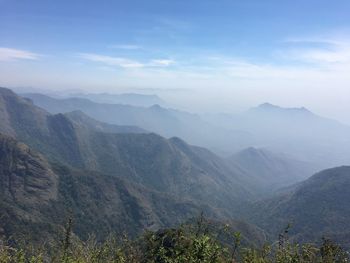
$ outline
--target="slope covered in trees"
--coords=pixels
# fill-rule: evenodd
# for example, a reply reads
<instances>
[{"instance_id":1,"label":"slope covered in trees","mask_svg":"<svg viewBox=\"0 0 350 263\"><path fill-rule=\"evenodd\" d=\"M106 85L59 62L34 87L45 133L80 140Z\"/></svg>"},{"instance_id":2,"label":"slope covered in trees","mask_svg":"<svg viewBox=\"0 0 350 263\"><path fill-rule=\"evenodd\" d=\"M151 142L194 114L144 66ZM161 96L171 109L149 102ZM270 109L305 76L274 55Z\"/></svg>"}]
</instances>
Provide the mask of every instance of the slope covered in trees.
<instances>
[{"instance_id":1,"label":"slope covered in trees","mask_svg":"<svg viewBox=\"0 0 350 263\"><path fill-rule=\"evenodd\" d=\"M350 248L350 220L350 209L349 205L350 199L350 166L344 166L325 170L316 174L307 180L300 183L286 190L273 198L263 201L258 202L252 207L253 221L265 229L268 229L271 234L275 235L282 229L289 224L291 225L290 233L294 240L301 241L315 241L319 240L323 237L328 237L340 243L345 247Z\"/></svg>"},{"instance_id":2,"label":"slope covered in trees","mask_svg":"<svg viewBox=\"0 0 350 263\"><path fill-rule=\"evenodd\" d=\"M201 212L202 208L189 201L177 199L173 196L147 189L139 185L127 182L119 178L88 171L74 169L57 163L51 164L40 154L32 150L26 145L6 136L0 135L0 191L1 201L0 205L1 217L0 227L4 237L32 239L39 241L54 239L56 234L61 230L66 219L70 216L74 218L75 222L74 232L79 238L86 239L89 234L94 234L100 239L112 232L119 233L125 232L132 236L140 233L145 229L157 229L161 227L177 224L186 220L192 216ZM210 209L206 209L209 213Z\"/></svg>"},{"instance_id":3,"label":"slope covered in trees","mask_svg":"<svg viewBox=\"0 0 350 263\"><path fill-rule=\"evenodd\" d=\"M36 106L7 89L0 89L0 129L1 135L0 154L1 198L0 202L1 216L0 234L6 237L16 237L27 236L39 241L46 234L51 240L63 228L64 220L71 214L75 221L73 232L75 236L84 239L91 233L102 239L110 232L124 232L136 236L146 229L154 230L179 224L204 211L207 216L224 222L233 218L245 218L261 227L272 241L289 222L293 224L290 234L293 240L304 241L321 240L322 235L327 235L348 248L349 234L341 228L348 229L348 206L349 168L345 167L327 170L295 186L280 190L280 195L249 205L268 189L275 189L274 183L283 186L307 176L299 161L277 157L269 152L253 149L246 150L235 155L228 161L203 148L192 146L177 137L167 139L136 127L126 127L103 123L90 118L81 112L51 114ZM255 229L245 225L239 228Z\"/></svg>"}]
</instances>

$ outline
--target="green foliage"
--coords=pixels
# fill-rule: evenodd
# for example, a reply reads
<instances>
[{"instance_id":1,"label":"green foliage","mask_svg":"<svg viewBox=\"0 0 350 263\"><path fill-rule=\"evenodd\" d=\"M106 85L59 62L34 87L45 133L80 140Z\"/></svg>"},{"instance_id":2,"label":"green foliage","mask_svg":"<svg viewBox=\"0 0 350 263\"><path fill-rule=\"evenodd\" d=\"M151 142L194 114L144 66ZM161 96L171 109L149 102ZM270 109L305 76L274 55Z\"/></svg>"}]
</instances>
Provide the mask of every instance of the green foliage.
<instances>
[{"instance_id":1,"label":"green foliage","mask_svg":"<svg viewBox=\"0 0 350 263\"><path fill-rule=\"evenodd\" d=\"M323 239L323 244L319 247L308 244L293 244L288 239L288 227L279 237L279 241L271 245L266 244L258 248L241 246L241 235L237 232L232 232L227 224L222 227L221 231L232 237L232 243L228 244L220 241L221 233L211 231L210 222L201 217L196 224L183 225L175 229L167 229L155 232L147 232L134 241L130 240L125 236L119 237L110 237L100 244L93 236L84 242L78 239L73 238L72 227L72 219L68 220L65 230L63 240L45 251L41 248L32 248L31 245L26 244L15 247L8 246L4 243L0 243L0 263L42 263L46 262L59 263L183 263L309 263L344 263L349 262L349 254L329 239Z\"/></svg>"},{"instance_id":2,"label":"green foliage","mask_svg":"<svg viewBox=\"0 0 350 263\"><path fill-rule=\"evenodd\" d=\"M323 239L323 244L320 250L320 253L322 258L322 262L326 263L337 262L348 262L349 260L349 256L347 252L343 251L341 247L332 242L331 240L327 239Z\"/></svg>"},{"instance_id":3,"label":"green foliage","mask_svg":"<svg viewBox=\"0 0 350 263\"><path fill-rule=\"evenodd\" d=\"M286 191L271 198L256 202L250 209L252 214L248 216L252 222L268 232L269 237L274 238L279 232L281 227L289 223L294 224L289 234L294 240L301 243L308 242L314 242L320 244L323 236L333 240L340 244L349 251L350 249L350 220L350 205L349 207L350 193L348 190L350 186L350 167L344 166L325 170L314 175L307 180L293 186Z\"/></svg>"}]
</instances>

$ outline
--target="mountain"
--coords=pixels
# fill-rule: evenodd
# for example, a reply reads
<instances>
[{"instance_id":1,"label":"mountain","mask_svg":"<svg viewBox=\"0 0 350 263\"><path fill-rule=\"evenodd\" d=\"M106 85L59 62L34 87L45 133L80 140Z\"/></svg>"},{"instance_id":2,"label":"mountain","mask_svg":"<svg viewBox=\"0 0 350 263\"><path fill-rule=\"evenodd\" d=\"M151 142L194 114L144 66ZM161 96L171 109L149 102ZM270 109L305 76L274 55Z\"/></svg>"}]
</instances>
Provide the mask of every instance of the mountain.
<instances>
[{"instance_id":1,"label":"mountain","mask_svg":"<svg viewBox=\"0 0 350 263\"><path fill-rule=\"evenodd\" d=\"M5 237L21 235L39 240L45 235L50 239L60 232L67 217L73 216L75 223L74 233L79 237L86 239L89 233L94 233L99 238L106 237L108 233L124 231L131 235L136 235L146 229L155 229L180 223L204 211L207 216L222 220L230 220L236 213L236 207L253 195L245 185L243 174L228 167L225 161L203 148L191 146L178 138L167 139L155 134L142 133L138 130L134 133L119 132L123 127L106 124L94 120L79 112L53 115L34 105L31 101L18 96L9 89L0 88L0 120L0 131L7 135L1 135L0 145L1 191L0 208L2 217L0 231Z\"/></svg>"},{"instance_id":2,"label":"mountain","mask_svg":"<svg viewBox=\"0 0 350 263\"><path fill-rule=\"evenodd\" d=\"M28 99L20 97L8 89L0 89L0 133L6 134L1 145L0 166L2 179L0 207L3 221L0 230L7 236L14 233L26 233L27 229L35 236L35 232L45 231L50 237L61 229L68 210L72 212L77 224L74 232L80 237L85 237L91 232L104 236L109 232L126 230L134 236L144 229L155 229L180 223L202 211L220 221L239 217L246 218L267 231L271 237L276 237L278 233L288 222L293 221L294 225L292 234L294 239L312 241L320 238L321 233L325 233L346 245L349 234L340 227L347 229L348 210L345 206L349 200L346 190L349 186L347 180L349 168L345 167L325 171L295 185L283 189L268 200L255 201L263 193L300 180L307 176L309 164L286 156L278 155L266 150L249 148L232 156L226 161L204 148L193 146L176 137L168 139L153 133L148 133L136 127L122 127L97 121L78 111L67 113L51 114L35 105ZM169 111L155 105L151 111L167 115ZM307 114L302 109L292 115Z\"/></svg>"},{"instance_id":3,"label":"mountain","mask_svg":"<svg viewBox=\"0 0 350 263\"><path fill-rule=\"evenodd\" d=\"M253 211L252 221L269 231L274 236L290 223L291 224L290 235L294 240L307 242L319 240L324 236L332 239L347 248L350 248L350 224L349 220L350 216L350 208L349 204L350 200L350 166L344 166L325 170L314 175L310 178L290 188L270 199L257 202L252 209Z\"/></svg>"},{"instance_id":4,"label":"mountain","mask_svg":"<svg viewBox=\"0 0 350 263\"><path fill-rule=\"evenodd\" d=\"M348 189L350 185L350 167L340 167L321 172L304 181L280 190L270 198L262 201L255 201L260 195L302 180L314 168L307 163L266 150L251 148L238 152L226 160L201 147L191 146L178 137L167 139L159 135L147 132L141 128L108 124L95 120L79 111L51 114L33 104L31 100L20 97L10 90L0 88L0 190L0 211L1 215L0 234L7 237L24 235L40 241L45 234L50 240L61 231L67 217L74 216L74 233L85 240L90 232L101 238L112 232L125 232L134 236L147 229L157 229L178 224L204 211L209 216L222 222L237 217L246 218L268 232L271 237L276 237L281 229L291 222L293 227L290 233L294 240L303 241L319 240L324 233L349 248L348 220L350 214ZM286 116L285 110L266 104L249 114L273 115ZM300 118L312 118L304 123L312 123L319 118L304 109L292 109L291 113L300 125ZM166 116L170 112L158 106L153 106L149 110ZM170 115L177 119L179 112ZM320 127L325 123L322 118Z\"/></svg>"},{"instance_id":5,"label":"mountain","mask_svg":"<svg viewBox=\"0 0 350 263\"><path fill-rule=\"evenodd\" d=\"M167 138L174 137L178 137L183 139L191 144L201 146L207 148L220 154L232 153L236 150L241 149L250 139L249 133L239 131L233 128L227 129L219 128L203 120L200 116L186 112L162 107L159 105L154 105L150 107L139 107L127 105L117 104L96 103L87 99L79 98L58 99L39 94L25 94L25 97L31 99L35 105L43 108L53 114L61 113L65 113L78 110L97 120L107 123L119 125L130 125L139 127L148 131L156 133Z\"/></svg>"},{"instance_id":6,"label":"mountain","mask_svg":"<svg viewBox=\"0 0 350 263\"><path fill-rule=\"evenodd\" d=\"M250 147L235 154L228 158L229 164L244 171L247 176L247 180L251 180L251 185L256 185L256 191L260 191L265 194L283 187L294 184L307 178L316 172L316 166L312 164L291 158L282 153L277 154L265 149L259 149L252 147Z\"/></svg>"},{"instance_id":7,"label":"mountain","mask_svg":"<svg viewBox=\"0 0 350 263\"><path fill-rule=\"evenodd\" d=\"M150 190L142 186L128 182L117 177L109 176L90 171L74 169L55 163L50 163L40 154L23 144L8 136L0 135L0 208L1 214L0 233L6 237L29 238L42 241L45 235L47 241L55 238L62 229L68 217L72 216L74 220L74 227L73 232L81 238L86 239L89 234L95 234L99 239L104 238L113 232L134 235L141 233L144 229L155 229L180 223L198 214L204 209L210 214L212 210L198 206L189 201L177 199L173 196Z\"/></svg>"},{"instance_id":8,"label":"mountain","mask_svg":"<svg viewBox=\"0 0 350 263\"><path fill-rule=\"evenodd\" d=\"M245 125L251 129L260 127L259 132L264 132L264 136L268 133L272 133L279 136L287 136L293 138L327 139L335 139L334 136L339 135L345 136L350 127L349 127L336 121L319 116L313 113L304 107L298 108L284 108L270 104L265 103L255 108L253 108L244 113L240 125Z\"/></svg>"},{"instance_id":9,"label":"mountain","mask_svg":"<svg viewBox=\"0 0 350 263\"><path fill-rule=\"evenodd\" d=\"M324 169L331 167L350 164L350 127L334 120L322 117L315 114L303 107L299 108L284 108L267 103L264 104L237 115L223 114L220 115L202 116L205 120L219 127L227 129L234 129L244 131L251 135L251 140L244 148L250 147L263 148L276 152L283 152L295 159L304 161L315 164L317 168L320 167Z\"/></svg>"},{"instance_id":10,"label":"mountain","mask_svg":"<svg viewBox=\"0 0 350 263\"><path fill-rule=\"evenodd\" d=\"M52 172L46 159L36 152L31 150L27 145L21 143L10 137L6 136L0 134L0 171L1 177L0 184L2 201L11 201L22 203L24 206L31 207L36 204L41 203L46 204L51 200L55 200L57 197L58 177Z\"/></svg>"},{"instance_id":11,"label":"mountain","mask_svg":"<svg viewBox=\"0 0 350 263\"><path fill-rule=\"evenodd\" d=\"M57 243L63 235L65 225L69 217L73 219L72 232L75 237L86 240L93 234L100 241L106 240L112 233L118 237L125 234L132 238L137 236L146 230L156 230L167 227L173 227L186 222L190 222L205 209L208 217L221 218L211 207L199 206L190 201L148 189L140 185L132 183L114 176L110 176L90 171L74 169L61 164L48 162L44 156L12 138L0 134L0 237L6 239L14 245L16 241L29 241L33 244L48 244ZM258 228L247 223L233 220L227 221L234 230L242 232L242 242L250 244L263 244L265 236L263 232ZM222 227L222 223L217 221L218 232Z\"/></svg>"},{"instance_id":12,"label":"mountain","mask_svg":"<svg viewBox=\"0 0 350 263\"><path fill-rule=\"evenodd\" d=\"M98 103L117 104L131 105L136 106L149 107L153 105L160 105L165 106L167 103L158 96L153 94L151 95L146 94L128 93L119 94L97 93L90 93L86 94L82 93L76 93L69 95L69 97L80 98L84 98Z\"/></svg>"},{"instance_id":13,"label":"mountain","mask_svg":"<svg viewBox=\"0 0 350 263\"><path fill-rule=\"evenodd\" d=\"M250 109L248 112L256 112L261 113L265 111L265 112L269 113L282 114L287 112L290 113L297 115L314 115L313 113L304 107L296 108L284 108L267 102L261 104L256 107Z\"/></svg>"},{"instance_id":14,"label":"mountain","mask_svg":"<svg viewBox=\"0 0 350 263\"><path fill-rule=\"evenodd\" d=\"M29 101L18 96L9 90L0 88L0 97L4 102L0 116L7 121L0 123L0 131L13 136L43 154L51 161L56 161L76 168L96 171L101 173L119 177L134 183L140 184L148 189L165 193L191 200L196 203L208 205L220 210L224 217L234 214L236 205L251 198L253 194L245 183L245 175L238 170L231 169L224 160L207 150L199 147L190 146L179 138L166 139L156 134L134 133L111 133L110 126L99 125L103 130L97 129L91 123L91 119L71 117L76 113L52 115L34 105Z\"/></svg>"},{"instance_id":15,"label":"mountain","mask_svg":"<svg viewBox=\"0 0 350 263\"><path fill-rule=\"evenodd\" d=\"M77 98L57 99L40 94L26 94L25 97L31 99L34 104L44 109L53 114L64 113L74 111L81 111L93 118L102 122L120 125L132 125L140 127L150 131L159 133L168 137L174 136L176 134L170 132L173 128L175 131L178 127L182 127L180 120L168 110L157 105L154 105L150 107L138 107L127 105L98 103L82 98ZM191 115L187 117L196 118L195 115Z\"/></svg>"},{"instance_id":16,"label":"mountain","mask_svg":"<svg viewBox=\"0 0 350 263\"><path fill-rule=\"evenodd\" d=\"M52 115L40 108L33 105L31 101L20 97L8 89L0 88L0 118L2 121L0 124L0 133L6 134L17 138L37 150L52 158L59 160L59 161L68 160L68 163L82 166L82 156L80 151L77 131L87 131L87 133L93 132L120 133L126 132L131 133L139 133L144 131L136 127L124 127L106 124L96 121L78 112L70 113L66 115L62 114Z\"/></svg>"},{"instance_id":17,"label":"mountain","mask_svg":"<svg viewBox=\"0 0 350 263\"><path fill-rule=\"evenodd\" d=\"M149 133L149 132L141 128L135 126L117 125L108 124L103 122L98 121L88 116L81 111L74 111L64 114L64 115L77 125L82 126L86 129L89 129L102 132L109 133Z\"/></svg>"}]
</instances>

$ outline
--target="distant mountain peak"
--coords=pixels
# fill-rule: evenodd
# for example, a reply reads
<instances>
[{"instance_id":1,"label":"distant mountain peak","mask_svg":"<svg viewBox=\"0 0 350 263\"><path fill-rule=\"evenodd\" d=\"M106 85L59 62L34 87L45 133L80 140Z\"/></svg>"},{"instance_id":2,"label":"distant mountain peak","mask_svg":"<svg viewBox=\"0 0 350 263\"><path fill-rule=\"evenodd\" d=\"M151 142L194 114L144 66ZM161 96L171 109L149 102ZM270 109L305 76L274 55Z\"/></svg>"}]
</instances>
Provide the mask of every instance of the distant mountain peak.
<instances>
[{"instance_id":1,"label":"distant mountain peak","mask_svg":"<svg viewBox=\"0 0 350 263\"><path fill-rule=\"evenodd\" d=\"M151 106L148 108L154 111L159 111L157 112L165 111L165 108L164 108L158 104L155 104Z\"/></svg>"},{"instance_id":2,"label":"distant mountain peak","mask_svg":"<svg viewBox=\"0 0 350 263\"><path fill-rule=\"evenodd\" d=\"M254 108L252 108L252 110L257 111L265 111L284 112L297 112L302 113L311 114L313 113L306 108L304 107L293 107L289 108L285 107L281 107L267 102L265 102Z\"/></svg>"},{"instance_id":3,"label":"distant mountain peak","mask_svg":"<svg viewBox=\"0 0 350 263\"><path fill-rule=\"evenodd\" d=\"M256 153L264 151L261 149L259 149L255 147L250 147L246 148L240 151L240 153Z\"/></svg>"},{"instance_id":4,"label":"distant mountain peak","mask_svg":"<svg viewBox=\"0 0 350 263\"><path fill-rule=\"evenodd\" d=\"M275 155L262 148L250 147L248 147L238 152L233 155L233 158L238 158L236 157L243 158L249 158L249 160L255 159L254 160L258 159L261 160L261 158L272 157Z\"/></svg>"},{"instance_id":5,"label":"distant mountain peak","mask_svg":"<svg viewBox=\"0 0 350 263\"><path fill-rule=\"evenodd\" d=\"M282 108L276 105L271 104L271 103L266 102L261 104L256 108L265 109L280 109Z\"/></svg>"}]
</instances>

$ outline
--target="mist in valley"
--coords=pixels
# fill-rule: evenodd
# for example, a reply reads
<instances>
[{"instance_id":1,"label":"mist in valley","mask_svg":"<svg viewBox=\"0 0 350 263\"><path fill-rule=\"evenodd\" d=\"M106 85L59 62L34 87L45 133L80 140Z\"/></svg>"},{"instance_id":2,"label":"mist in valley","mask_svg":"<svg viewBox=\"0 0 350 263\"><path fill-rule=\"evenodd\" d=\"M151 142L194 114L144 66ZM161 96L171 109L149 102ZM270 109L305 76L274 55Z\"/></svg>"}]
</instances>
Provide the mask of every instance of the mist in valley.
<instances>
[{"instance_id":1,"label":"mist in valley","mask_svg":"<svg viewBox=\"0 0 350 263\"><path fill-rule=\"evenodd\" d=\"M101 262L141 262L326 262L347 262L350 245L350 74L349 4L346 0L333 3L314 1L200 1L107 1L103 4L80 0L73 3L65 0L54 3L0 0L0 259L29 258L41 257L56 262L94 262L88 255L96 253ZM61 244L58 237L63 234L65 241ZM40 248L44 253L32 253ZM271 244L269 252L264 244Z\"/></svg>"}]
</instances>

